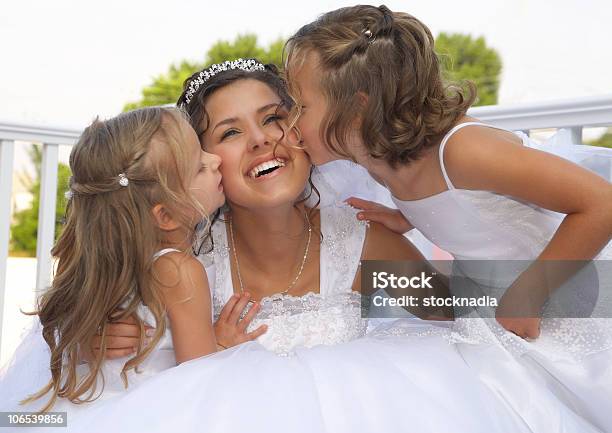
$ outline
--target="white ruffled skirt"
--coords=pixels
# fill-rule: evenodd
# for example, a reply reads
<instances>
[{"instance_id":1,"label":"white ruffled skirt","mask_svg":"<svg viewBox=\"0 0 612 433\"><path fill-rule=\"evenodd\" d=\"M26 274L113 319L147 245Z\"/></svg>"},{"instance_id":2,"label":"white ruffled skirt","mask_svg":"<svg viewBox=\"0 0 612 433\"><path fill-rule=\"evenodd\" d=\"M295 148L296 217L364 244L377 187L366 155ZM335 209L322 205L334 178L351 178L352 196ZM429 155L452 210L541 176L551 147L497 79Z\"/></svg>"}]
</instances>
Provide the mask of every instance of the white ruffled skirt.
<instances>
[{"instance_id":1,"label":"white ruffled skirt","mask_svg":"<svg viewBox=\"0 0 612 433\"><path fill-rule=\"evenodd\" d=\"M610 432L612 427L608 412L612 404L612 351L607 340L575 346L573 351L563 344L567 329L543 326L542 336L535 342L526 342L481 319L461 319L456 322L428 322L417 319L400 319L381 323L366 336L343 344L297 349L289 356L279 356L252 342L170 368L166 365L148 365L144 374L124 392L112 384L99 401L77 407L64 401L52 410L68 411L68 431L81 432L245 432L445 432ZM603 322L595 321L592 329L582 329L582 334L601 339ZM7 382L3 379L1 396L5 399ZM33 384L21 383L20 393ZM42 370L29 361L33 371ZM168 368L156 375L150 371Z\"/></svg>"}]
</instances>

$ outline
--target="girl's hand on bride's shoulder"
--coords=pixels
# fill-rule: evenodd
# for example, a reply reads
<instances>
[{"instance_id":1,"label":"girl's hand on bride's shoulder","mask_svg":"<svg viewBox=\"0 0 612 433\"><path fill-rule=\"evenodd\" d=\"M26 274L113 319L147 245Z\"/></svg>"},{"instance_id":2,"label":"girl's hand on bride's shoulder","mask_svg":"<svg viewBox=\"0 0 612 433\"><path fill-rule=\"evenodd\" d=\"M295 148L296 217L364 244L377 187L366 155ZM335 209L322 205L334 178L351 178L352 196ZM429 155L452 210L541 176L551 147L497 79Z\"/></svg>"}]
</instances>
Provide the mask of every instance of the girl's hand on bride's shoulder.
<instances>
[{"instance_id":1,"label":"girl's hand on bride's shoulder","mask_svg":"<svg viewBox=\"0 0 612 433\"><path fill-rule=\"evenodd\" d=\"M252 305L247 314L241 319L242 313L249 302L250 296L247 292L241 295L235 294L231 297L223 308L218 319L214 324L214 328L217 344L222 348L228 348L246 342L254 340L265 333L267 330L267 325L262 325L251 332L247 332L247 328L255 317L260 308L260 304L256 302Z\"/></svg>"},{"instance_id":2,"label":"girl's hand on bride's shoulder","mask_svg":"<svg viewBox=\"0 0 612 433\"><path fill-rule=\"evenodd\" d=\"M375 202L354 197L351 197L344 201L352 207L362 210L357 215L357 219L378 222L397 234L403 234L413 229L413 227L398 209L393 209Z\"/></svg>"}]
</instances>

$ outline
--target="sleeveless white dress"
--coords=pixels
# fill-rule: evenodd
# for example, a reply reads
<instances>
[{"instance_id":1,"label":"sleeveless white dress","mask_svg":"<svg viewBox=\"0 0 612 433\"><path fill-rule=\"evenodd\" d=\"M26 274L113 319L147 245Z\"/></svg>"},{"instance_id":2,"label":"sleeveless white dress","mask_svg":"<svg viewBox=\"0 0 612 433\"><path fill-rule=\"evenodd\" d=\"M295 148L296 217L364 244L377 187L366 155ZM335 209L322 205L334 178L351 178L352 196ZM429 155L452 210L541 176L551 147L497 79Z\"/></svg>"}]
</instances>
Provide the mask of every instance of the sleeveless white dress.
<instances>
[{"instance_id":1,"label":"sleeveless white dress","mask_svg":"<svg viewBox=\"0 0 612 433\"><path fill-rule=\"evenodd\" d=\"M473 125L490 126L475 122L468 122L456 126L442 140L439 150L440 167L448 188L445 192L419 200L405 201L392 197L393 202L409 221L430 241L453 255L456 260L452 271L477 282L479 287L495 286L504 289L541 253L557 229L564 215L546 210L510 197L486 191L456 189L448 176L444 163L444 150L449 138L459 129ZM598 275L594 266L584 268L576 278L580 278L582 292L575 296L589 298L593 292L601 298L597 307L605 310L601 318L565 319L555 316L543 319L541 336L535 341L529 342L508 333L493 319L457 319L454 330L461 335L484 342L496 341L510 357L526 367L526 371L554 393L570 407L603 431L612 431L612 418L608 415L612 404L612 325L610 301L611 283L609 273ZM535 142L523 133L517 133L525 146L551 152L580 164L609 179L612 156L612 150L583 146L567 145L562 142L541 144ZM497 388L505 386L499 377L500 371L491 360L469 347L462 351L468 363ZM600 260L612 260L612 247L609 243L595 259ZM514 272L507 272L509 260L516 261Z\"/></svg>"}]
</instances>

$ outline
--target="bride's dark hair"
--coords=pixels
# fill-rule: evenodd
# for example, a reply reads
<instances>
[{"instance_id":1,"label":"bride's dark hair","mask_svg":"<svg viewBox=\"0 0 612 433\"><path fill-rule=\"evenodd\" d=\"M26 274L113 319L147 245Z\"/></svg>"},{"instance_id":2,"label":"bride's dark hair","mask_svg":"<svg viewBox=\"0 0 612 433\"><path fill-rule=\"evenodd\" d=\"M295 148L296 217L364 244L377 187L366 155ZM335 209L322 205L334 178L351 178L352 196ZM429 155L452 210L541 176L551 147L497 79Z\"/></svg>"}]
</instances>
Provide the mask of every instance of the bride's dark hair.
<instances>
[{"instance_id":1,"label":"bride's dark hair","mask_svg":"<svg viewBox=\"0 0 612 433\"><path fill-rule=\"evenodd\" d=\"M283 108L290 112L294 103L288 92L286 81L282 78L276 66L272 64L264 64L262 70L254 70L232 69L218 72L203 83L194 92L189 88L193 81L198 79L201 71L194 72L183 84L183 91L177 101L177 106L181 107L189 116L191 126L193 127L203 147L202 137L209 127L209 116L206 110L206 103L209 97L218 90L240 80L247 79L253 79L265 84L278 95L281 101L277 111ZM312 209L316 208L320 201L320 194L312 180L313 165L310 171L306 193L295 205L304 202L310 198L313 192L317 195L317 201ZM220 210L215 213L212 223L219 218ZM212 239L210 232L213 224L210 224L207 239ZM279 125L283 132L283 139L285 128ZM257 59L249 59L254 61L261 64ZM298 135L299 131L293 126ZM203 71L209 70L207 66ZM199 250L204 246L200 245ZM210 245L209 250L214 246Z\"/></svg>"}]
</instances>

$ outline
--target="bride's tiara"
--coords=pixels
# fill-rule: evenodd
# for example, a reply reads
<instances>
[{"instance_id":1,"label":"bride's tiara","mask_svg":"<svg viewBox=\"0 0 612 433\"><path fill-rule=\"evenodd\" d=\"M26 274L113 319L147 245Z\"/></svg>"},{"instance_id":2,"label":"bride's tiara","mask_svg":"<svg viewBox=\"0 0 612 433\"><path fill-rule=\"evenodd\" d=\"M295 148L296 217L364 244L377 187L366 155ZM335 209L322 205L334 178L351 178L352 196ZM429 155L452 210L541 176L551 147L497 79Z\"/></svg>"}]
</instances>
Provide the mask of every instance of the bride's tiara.
<instances>
[{"instance_id":1,"label":"bride's tiara","mask_svg":"<svg viewBox=\"0 0 612 433\"><path fill-rule=\"evenodd\" d=\"M237 69L249 72L258 70L263 71L265 70L265 66L261 63L253 59L245 60L241 58L234 60L212 65L208 68L200 72L189 84L188 90L185 94L185 104L189 104L194 95L201 85L217 74L224 71Z\"/></svg>"}]
</instances>

